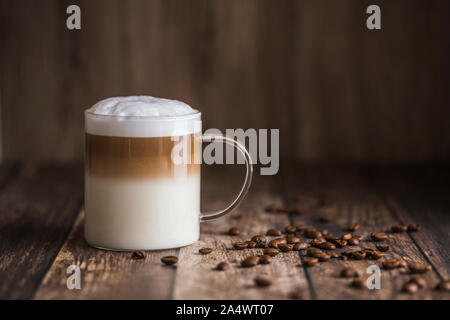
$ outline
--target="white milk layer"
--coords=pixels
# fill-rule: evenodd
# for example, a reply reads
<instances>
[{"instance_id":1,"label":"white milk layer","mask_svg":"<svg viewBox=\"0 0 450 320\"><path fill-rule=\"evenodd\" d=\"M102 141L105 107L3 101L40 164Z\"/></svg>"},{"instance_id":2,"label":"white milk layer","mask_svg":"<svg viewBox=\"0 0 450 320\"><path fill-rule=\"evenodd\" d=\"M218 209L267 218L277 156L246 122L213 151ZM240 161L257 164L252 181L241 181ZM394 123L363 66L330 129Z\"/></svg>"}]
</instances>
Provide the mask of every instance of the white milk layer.
<instances>
[{"instance_id":1,"label":"white milk layer","mask_svg":"<svg viewBox=\"0 0 450 320\"><path fill-rule=\"evenodd\" d=\"M85 224L85 235L87 242L93 246L110 249L123 250L155 250L179 247L191 244L199 239L200 189L200 174L181 178L136 180L101 178L93 177L88 174L85 178L85 209L87 213Z\"/></svg>"}]
</instances>

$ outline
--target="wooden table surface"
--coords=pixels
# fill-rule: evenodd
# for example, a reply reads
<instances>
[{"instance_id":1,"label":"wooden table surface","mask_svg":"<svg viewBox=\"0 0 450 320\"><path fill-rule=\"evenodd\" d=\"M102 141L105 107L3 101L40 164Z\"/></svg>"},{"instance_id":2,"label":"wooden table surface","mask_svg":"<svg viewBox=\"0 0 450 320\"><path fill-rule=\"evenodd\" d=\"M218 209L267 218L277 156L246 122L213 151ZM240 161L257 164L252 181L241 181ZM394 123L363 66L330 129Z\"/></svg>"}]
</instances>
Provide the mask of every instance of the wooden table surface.
<instances>
[{"instance_id":1,"label":"wooden table surface","mask_svg":"<svg viewBox=\"0 0 450 320\"><path fill-rule=\"evenodd\" d=\"M81 166L36 166L5 165L0 170L0 299L272 299L286 299L296 292L304 299L450 299L449 293L438 292L432 288L441 280L449 278L450 266L450 169L445 167L334 167L283 165L277 176L255 176L251 190L241 207L231 214L219 220L202 224L200 241L188 247L147 253L145 260L131 260L131 253L103 251L89 247L83 239L83 179ZM380 261L363 260L359 261L333 259L310 268L302 267L303 252L280 253L271 264L247 268L240 267L240 262L247 256L261 253L262 249L232 250L232 243L239 240L249 240L254 234L264 234L268 228L283 228L288 225L302 223L321 229L325 228L335 235L343 235L345 226L356 221L362 226L357 233L366 238L372 231L383 231L395 224L417 223L421 225L421 231L414 233L389 234L387 242L391 248L385 256L401 258L408 263L417 262L432 266L432 270L424 275L429 285L415 294L402 293L401 288L411 275L399 270L381 270L381 290L355 289L349 286L350 280L338 277L343 266L353 266L366 278L366 269L370 264L381 265ZM244 167L222 167L206 168L203 173L203 206L208 210L222 208L238 189ZM67 275L66 268L71 265L77 265L81 268L82 290L70 290L66 288ZM270 204L301 207L304 214L266 213L264 209ZM256 288L252 281L258 274L273 277L274 284L267 288ZM164 266L159 260L166 255L175 255L180 259L176 267ZM325 211L333 213L335 219L325 224L320 222L318 216ZM228 261L232 267L222 273L213 269L220 261ZM225 233L232 225L241 229L241 236L230 236ZM215 250L207 256L197 253L201 247L210 247ZM360 247L375 247L372 241L362 241Z\"/></svg>"}]
</instances>

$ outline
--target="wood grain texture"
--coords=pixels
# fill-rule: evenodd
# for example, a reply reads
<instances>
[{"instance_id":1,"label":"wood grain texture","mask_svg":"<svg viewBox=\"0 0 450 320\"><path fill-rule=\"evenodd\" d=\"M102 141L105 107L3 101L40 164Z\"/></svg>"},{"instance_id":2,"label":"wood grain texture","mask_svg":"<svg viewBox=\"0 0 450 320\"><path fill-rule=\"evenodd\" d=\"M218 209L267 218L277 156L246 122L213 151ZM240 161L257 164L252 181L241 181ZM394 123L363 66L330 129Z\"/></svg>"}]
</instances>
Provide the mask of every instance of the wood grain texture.
<instances>
[{"instance_id":1,"label":"wood grain texture","mask_svg":"<svg viewBox=\"0 0 450 320\"><path fill-rule=\"evenodd\" d=\"M49 268L72 227L75 217L81 206L82 196L82 172L80 168L37 166L25 166L16 177L12 178L0 191L0 299L29 299Z\"/></svg>"},{"instance_id":2,"label":"wood grain texture","mask_svg":"<svg viewBox=\"0 0 450 320\"><path fill-rule=\"evenodd\" d=\"M449 111L446 93L450 75L450 42L448 37L450 2L438 0L380 0L376 2L382 9L382 31L368 31L365 26L365 10L371 1L333 0L190 0L88 0L2 0L0 4L0 74L4 160L81 160L83 156L83 110L105 97L121 95L146 94L182 100L203 111L204 128L281 128L281 156L307 161L342 161L380 163L448 161L450 157ZM70 31L65 27L66 9L69 4L78 4L82 11L82 30Z\"/></svg>"}]
</instances>

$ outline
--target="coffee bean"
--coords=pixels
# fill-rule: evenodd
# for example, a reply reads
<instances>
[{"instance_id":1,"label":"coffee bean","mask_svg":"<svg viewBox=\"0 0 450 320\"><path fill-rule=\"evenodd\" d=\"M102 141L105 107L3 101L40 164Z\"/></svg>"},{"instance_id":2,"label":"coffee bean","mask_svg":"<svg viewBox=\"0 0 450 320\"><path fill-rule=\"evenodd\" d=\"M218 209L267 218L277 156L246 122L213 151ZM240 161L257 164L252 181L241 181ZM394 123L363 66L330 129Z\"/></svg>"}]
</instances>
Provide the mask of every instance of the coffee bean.
<instances>
[{"instance_id":1,"label":"coffee bean","mask_svg":"<svg viewBox=\"0 0 450 320\"><path fill-rule=\"evenodd\" d=\"M354 268L350 267L345 267L347 268L342 269L340 273L340 276L345 278L349 278L358 277L359 275L359 273Z\"/></svg>"},{"instance_id":2,"label":"coffee bean","mask_svg":"<svg viewBox=\"0 0 450 320\"><path fill-rule=\"evenodd\" d=\"M415 283L413 282L408 282L404 284L402 288L402 291L409 293L415 293L419 290L419 286Z\"/></svg>"},{"instance_id":3,"label":"coffee bean","mask_svg":"<svg viewBox=\"0 0 450 320\"><path fill-rule=\"evenodd\" d=\"M295 226L286 226L285 229L286 233L291 233L289 234L295 233L297 229L296 228Z\"/></svg>"},{"instance_id":4,"label":"coffee bean","mask_svg":"<svg viewBox=\"0 0 450 320\"><path fill-rule=\"evenodd\" d=\"M300 238L293 236L288 236L286 239L288 244L294 244L300 242Z\"/></svg>"},{"instance_id":5,"label":"coffee bean","mask_svg":"<svg viewBox=\"0 0 450 320\"><path fill-rule=\"evenodd\" d=\"M266 255L273 256L271 257L278 255L280 251L276 248L266 248L263 253Z\"/></svg>"},{"instance_id":6,"label":"coffee bean","mask_svg":"<svg viewBox=\"0 0 450 320\"><path fill-rule=\"evenodd\" d=\"M336 240L335 243L337 247L342 248L346 246L347 245L347 241L345 240Z\"/></svg>"},{"instance_id":7,"label":"coffee bean","mask_svg":"<svg viewBox=\"0 0 450 320\"><path fill-rule=\"evenodd\" d=\"M213 251L212 248L203 248L199 249L199 251L200 253L205 255L208 254L209 254Z\"/></svg>"},{"instance_id":8,"label":"coffee bean","mask_svg":"<svg viewBox=\"0 0 450 320\"><path fill-rule=\"evenodd\" d=\"M315 265L319 262L319 259L314 257L304 257L303 260L303 266L310 267L314 266Z\"/></svg>"},{"instance_id":9,"label":"coffee bean","mask_svg":"<svg viewBox=\"0 0 450 320\"><path fill-rule=\"evenodd\" d=\"M178 262L178 258L174 256L166 256L162 258L161 259L161 260L164 264L169 265L173 265L177 263Z\"/></svg>"},{"instance_id":10,"label":"coffee bean","mask_svg":"<svg viewBox=\"0 0 450 320\"><path fill-rule=\"evenodd\" d=\"M409 224L407 227L407 231L414 232L416 232L420 230L420 225L416 224Z\"/></svg>"},{"instance_id":11,"label":"coffee bean","mask_svg":"<svg viewBox=\"0 0 450 320\"><path fill-rule=\"evenodd\" d=\"M401 260L394 258L390 259L386 259L382 261L382 264L384 268L390 270L388 269L393 269L398 268L401 264Z\"/></svg>"},{"instance_id":12,"label":"coffee bean","mask_svg":"<svg viewBox=\"0 0 450 320\"><path fill-rule=\"evenodd\" d=\"M392 226L391 227L391 231L395 233L401 233L407 231L407 228L409 228L405 225L394 225Z\"/></svg>"},{"instance_id":13,"label":"coffee bean","mask_svg":"<svg viewBox=\"0 0 450 320\"><path fill-rule=\"evenodd\" d=\"M355 251L351 253L350 258L354 259L355 260L362 260L366 257L366 253L365 253L361 251Z\"/></svg>"},{"instance_id":14,"label":"coffee bean","mask_svg":"<svg viewBox=\"0 0 450 320\"><path fill-rule=\"evenodd\" d=\"M425 273L431 270L432 268L431 266L418 263L412 263L414 264L409 264L408 267L411 273L414 273L418 274Z\"/></svg>"},{"instance_id":15,"label":"coffee bean","mask_svg":"<svg viewBox=\"0 0 450 320\"><path fill-rule=\"evenodd\" d=\"M319 232L323 233L321 234L324 235L324 236L328 234L330 232L326 229L323 229Z\"/></svg>"},{"instance_id":16,"label":"coffee bean","mask_svg":"<svg viewBox=\"0 0 450 320\"><path fill-rule=\"evenodd\" d=\"M362 238L364 238L360 235L353 234L353 238L358 240L361 241L362 241Z\"/></svg>"},{"instance_id":17,"label":"coffee bean","mask_svg":"<svg viewBox=\"0 0 450 320\"><path fill-rule=\"evenodd\" d=\"M302 231L306 229L306 225L304 224L299 224L295 225L295 227L297 231Z\"/></svg>"},{"instance_id":18,"label":"coffee bean","mask_svg":"<svg viewBox=\"0 0 450 320\"><path fill-rule=\"evenodd\" d=\"M380 252L385 252L389 250L389 245L378 244L380 245L376 245L377 250L382 251Z\"/></svg>"},{"instance_id":19,"label":"coffee bean","mask_svg":"<svg viewBox=\"0 0 450 320\"><path fill-rule=\"evenodd\" d=\"M228 232L229 235L235 236L240 234L240 230L236 227L233 227L229 229Z\"/></svg>"},{"instance_id":20,"label":"coffee bean","mask_svg":"<svg viewBox=\"0 0 450 320\"><path fill-rule=\"evenodd\" d=\"M328 235L325 237L326 241L333 243L335 243L337 242L335 241L339 239L335 236L331 235Z\"/></svg>"},{"instance_id":21,"label":"coffee bean","mask_svg":"<svg viewBox=\"0 0 450 320\"><path fill-rule=\"evenodd\" d=\"M274 248L279 248L277 247L281 244L283 244L287 243L286 239L284 238L276 238L278 239L274 239L270 241L268 246Z\"/></svg>"},{"instance_id":22,"label":"coffee bean","mask_svg":"<svg viewBox=\"0 0 450 320\"><path fill-rule=\"evenodd\" d=\"M133 252L131 258L132 256L132 259L136 260L145 259L146 255L145 252L138 250L140 251L135 251Z\"/></svg>"},{"instance_id":23,"label":"coffee bean","mask_svg":"<svg viewBox=\"0 0 450 320\"><path fill-rule=\"evenodd\" d=\"M309 248L306 253L308 255L306 256L313 257L317 257L323 253L324 252L319 249L315 248Z\"/></svg>"},{"instance_id":24,"label":"coffee bean","mask_svg":"<svg viewBox=\"0 0 450 320\"><path fill-rule=\"evenodd\" d=\"M450 280L444 280L438 284L435 288L436 290L446 292L450 292Z\"/></svg>"},{"instance_id":25,"label":"coffee bean","mask_svg":"<svg viewBox=\"0 0 450 320\"><path fill-rule=\"evenodd\" d=\"M345 256L349 256L355 251L351 249L348 249L341 252L341 254Z\"/></svg>"},{"instance_id":26,"label":"coffee bean","mask_svg":"<svg viewBox=\"0 0 450 320\"><path fill-rule=\"evenodd\" d=\"M279 249L283 252L288 252L293 250L293 244L285 244L283 243L278 245L278 249Z\"/></svg>"},{"instance_id":27,"label":"coffee bean","mask_svg":"<svg viewBox=\"0 0 450 320\"><path fill-rule=\"evenodd\" d=\"M258 264L259 260L259 258L255 256L251 256L249 257L248 257L244 260L241 262L241 266L247 268L252 267Z\"/></svg>"},{"instance_id":28,"label":"coffee bean","mask_svg":"<svg viewBox=\"0 0 450 320\"><path fill-rule=\"evenodd\" d=\"M302 249L306 249L310 246L306 243L302 242L298 242L294 244L293 250L295 251L304 250Z\"/></svg>"},{"instance_id":29,"label":"coffee bean","mask_svg":"<svg viewBox=\"0 0 450 320\"><path fill-rule=\"evenodd\" d=\"M344 234L341 238L342 240L346 240L347 241L353 237L351 233L346 233L348 234Z\"/></svg>"},{"instance_id":30,"label":"coffee bean","mask_svg":"<svg viewBox=\"0 0 450 320\"><path fill-rule=\"evenodd\" d=\"M331 257L326 253L323 252L322 254L318 255L318 257L316 258L318 258L320 262L324 262L329 261Z\"/></svg>"},{"instance_id":31,"label":"coffee bean","mask_svg":"<svg viewBox=\"0 0 450 320\"><path fill-rule=\"evenodd\" d=\"M242 250L247 248L248 247L248 243L246 242L237 242L233 244L233 247L237 250Z\"/></svg>"},{"instance_id":32,"label":"coffee bean","mask_svg":"<svg viewBox=\"0 0 450 320\"><path fill-rule=\"evenodd\" d=\"M352 245L356 246L359 245L359 240L355 238L352 238L348 240L348 245Z\"/></svg>"},{"instance_id":33,"label":"coffee bean","mask_svg":"<svg viewBox=\"0 0 450 320\"><path fill-rule=\"evenodd\" d=\"M338 258L339 256L339 254L335 252L331 251L332 252L326 252L330 257L331 258Z\"/></svg>"},{"instance_id":34,"label":"coffee bean","mask_svg":"<svg viewBox=\"0 0 450 320\"><path fill-rule=\"evenodd\" d=\"M318 237L320 238L314 238L310 243L311 246L318 247L322 244L326 242L326 240L322 237Z\"/></svg>"},{"instance_id":35,"label":"coffee bean","mask_svg":"<svg viewBox=\"0 0 450 320\"><path fill-rule=\"evenodd\" d=\"M269 229L266 234L269 236L281 236L282 234L282 232L280 230L276 229Z\"/></svg>"},{"instance_id":36,"label":"coffee bean","mask_svg":"<svg viewBox=\"0 0 450 320\"><path fill-rule=\"evenodd\" d=\"M216 268L216 269L220 271L224 271L228 269L229 268L229 264L226 262L222 262L218 264Z\"/></svg>"},{"instance_id":37,"label":"coffee bean","mask_svg":"<svg viewBox=\"0 0 450 320\"><path fill-rule=\"evenodd\" d=\"M266 277L259 276L254 279L255 284L260 287L267 287L271 285L272 284L272 280Z\"/></svg>"},{"instance_id":38,"label":"coffee bean","mask_svg":"<svg viewBox=\"0 0 450 320\"><path fill-rule=\"evenodd\" d=\"M380 251L376 251L376 250L372 252L368 255L366 254L369 258L374 260L378 260L384 257L384 253Z\"/></svg>"},{"instance_id":39,"label":"coffee bean","mask_svg":"<svg viewBox=\"0 0 450 320\"><path fill-rule=\"evenodd\" d=\"M423 288L427 287L427 283L425 279L418 275L414 275L410 278L409 282L413 282L417 284L419 288Z\"/></svg>"},{"instance_id":40,"label":"coffee bean","mask_svg":"<svg viewBox=\"0 0 450 320\"><path fill-rule=\"evenodd\" d=\"M349 225L347 229L348 230L353 232L358 230L360 227L361 226L357 223L353 223Z\"/></svg>"},{"instance_id":41,"label":"coffee bean","mask_svg":"<svg viewBox=\"0 0 450 320\"><path fill-rule=\"evenodd\" d=\"M384 233L372 233L371 236L374 241L379 242L387 240L388 236Z\"/></svg>"},{"instance_id":42,"label":"coffee bean","mask_svg":"<svg viewBox=\"0 0 450 320\"><path fill-rule=\"evenodd\" d=\"M320 247L321 249L326 250L335 250L336 248L336 247L333 243L329 242L325 242L320 245Z\"/></svg>"},{"instance_id":43,"label":"coffee bean","mask_svg":"<svg viewBox=\"0 0 450 320\"><path fill-rule=\"evenodd\" d=\"M266 246L267 242L267 240L265 236L261 235L257 235L253 237L252 238L251 240L256 243L257 247L262 248L264 248Z\"/></svg>"},{"instance_id":44,"label":"coffee bean","mask_svg":"<svg viewBox=\"0 0 450 320\"><path fill-rule=\"evenodd\" d=\"M269 255L267 254L265 254L260 257L259 263L264 264L270 264L272 261L272 257Z\"/></svg>"},{"instance_id":45,"label":"coffee bean","mask_svg":"<svg viewBox=\"0 0 450 320\"><path fill-rule=\"evenodd\" d=\"M323 215L321 216L320 216L319 220L321 221L319 222L326 223L327 223L331 221L332 219L333 218L329 215Z\"/></svg>"},{"instance_id":46,"label":"coffee bean","mask_svg":"<svg viewBox=\"0 0 450 320\"><path fill-rule=\"evenodd\" d=\"M248 249L249 248L255 248L257 246L256 242L252 241L246 241Z\"/></svg>"},{"instance_id":47,"label":"coffee bean","mask_svg":"<svg viewBox=\"0 0 450 320\"><path fill-rule=\"evenodd\" d=\"M365 287L365 285L366 285L364 280L362 279L354 279L351 283L350 285L351 287L360 289Z\"/></svg>"},{"instance_id":48,"label":"coffee bean","mask_svg":"<svg viewBox=\"0 0 450 320\"><path fill-rule=\"evenodd\" d=\"M304 233L305 237L310 238L318 238L322 236L321 232L315 229L311 228L306 228L304 231Z\"/></svg>"}]
</instances>

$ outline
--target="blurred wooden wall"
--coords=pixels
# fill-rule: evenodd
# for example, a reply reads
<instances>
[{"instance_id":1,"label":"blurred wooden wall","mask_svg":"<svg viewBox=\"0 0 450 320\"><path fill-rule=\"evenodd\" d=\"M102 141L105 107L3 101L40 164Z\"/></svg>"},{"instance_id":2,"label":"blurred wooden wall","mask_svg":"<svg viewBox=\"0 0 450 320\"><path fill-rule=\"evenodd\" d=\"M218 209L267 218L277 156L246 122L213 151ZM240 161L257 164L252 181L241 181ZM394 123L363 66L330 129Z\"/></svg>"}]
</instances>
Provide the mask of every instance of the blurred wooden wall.
<instances>
[{"instance_id":1,"label":"blurred wooden wall","mask_svg":"<svg viewBox=\"0 0 450 320\"><path fill-rule=\"evenodd\" d=\"M201 110L205 128L280 128L282 156L307 161L372 162L381 163L404 162L442 162L450 159L449 98L449 23L450 1L426 0L382 0L371 1L349 0L80 0L0 0L0 84L3 157L7 160L81 161L83 157L83 110L106 96L145 94L182 100ZM367 5L375 3L382 8L382 31L368 31L365 26ZM82 31L70 31L65 28L66 7L77 3L82 9Z\"/></svg>"}]
</instances>

